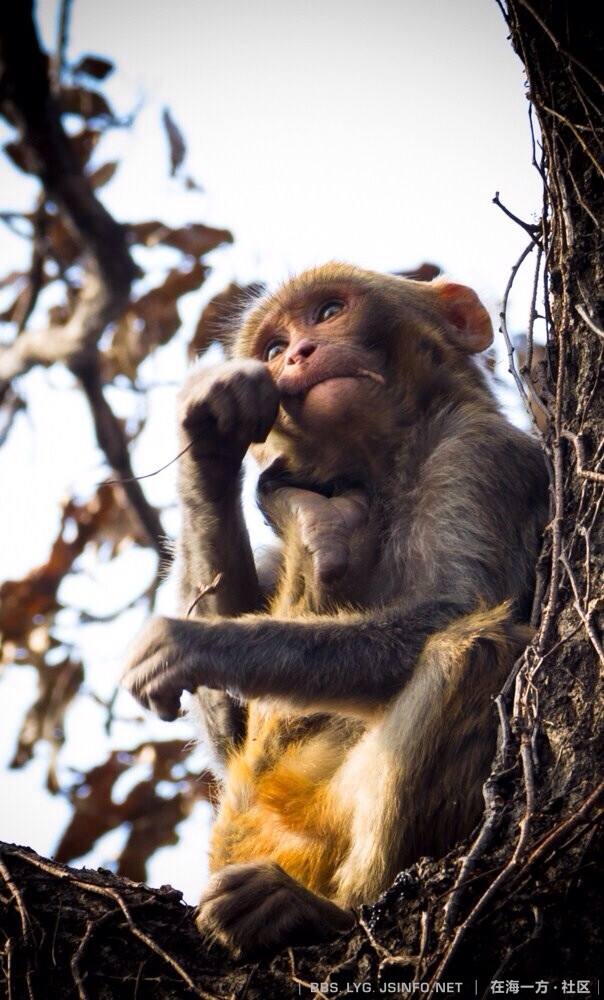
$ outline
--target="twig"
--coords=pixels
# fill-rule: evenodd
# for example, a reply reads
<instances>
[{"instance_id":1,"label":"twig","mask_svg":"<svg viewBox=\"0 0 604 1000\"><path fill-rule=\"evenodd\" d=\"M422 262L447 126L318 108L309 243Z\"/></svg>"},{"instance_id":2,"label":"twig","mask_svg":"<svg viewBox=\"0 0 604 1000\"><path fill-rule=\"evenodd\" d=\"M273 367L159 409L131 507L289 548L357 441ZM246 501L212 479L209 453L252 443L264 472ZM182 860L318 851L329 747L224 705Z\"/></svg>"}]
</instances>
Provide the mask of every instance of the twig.
<instances>
[{"instance_id":1,"label":"twig","mask_svg":"<svg viewBox=\"0 0 604 1000\"><path fill-rule=\"evenodd\" d=\"M581 304L576 304L575 308L577 312L586 324L596 335L604 340L604 332L594 321L588 314Z\"/></svg>"},{"instance_id":2,"label":"twig","mask_svg":"<svg viewBox=\"0 0 604 1000\"><path fill-rule=\"evenodd\" d=\"M593 470L585 469L584 465L586 458L584 445L582 436L576 434L565 428L560 431L562 437L572 442L575 450L576 458L576 470L578 475L584 478L592 480L600 483L604 483L604 474Z\"/></svg>"},{"instance_id":3,"label":"twig","mask_svg":"<svg viewBox=\"0 0 604 1000\"><path fill-rule=\"evenodd\" d=\"M0 447L4 444L7 439L14 422L17 413L26 408L24 400L9 386L7 392L1 401L2 405L1 413L3 418L0 427Z\"/></svg>"},{"instance_id":4,"label":"twig","mask_svg":"<svg viewBox=\"0 0 604 1000\"><path fill-rule=\"evenodd\" d=\"M11 876L10 872L2 860L0 858L0 872L11 895L18 911L21 925L22 935L27 942L30 938L31 932L28 915L21 895Z\"/></svg>"},{"instance_id":5,"label":"twig","mask_svg":"<svg viewBox=\"0 0 604 1000\"><path fill-rule=\"evenodd\" d=\"M583 624L589 638L595 650L602 665L604 666L604 650L591 621L591 611L588 607L587 612L583 607L574 574L564 551L560 556L560 560L565 568L574 596L574 606Z\"/></svg>"},{"instance_id":6,"label":"twig","mask_svg":"<svg viewBox=\"0 0 604 1000\"><path fill-rule=\"evenodd\" d=\"M204 586L199 583L197 595L187 611L186 616L188 618L196 607L200 600L207 595L215 593L221 583L223 578L223 572L218 572L210 583Z\"/></svg>"},{"instance_id":7,"label":"twig","mask_svg":"<svg viewBox=\"0 0 604 1000\"><path fill-rule=\"evenodd\" d=\"M61 0L60 11L58 22L58 30L56 50L53 62L53 80L55 93L60 92L61 81L66 61L66 57L69 39L69 35L71 15L72 0Z\"/></svg>"},{"instance_id":8,"label":"twig","mask_svg":"<svg viewBox=\"0 0 604 1000\"><path fill-rule=\"evenodd\" d=\"M578 129L567 117L542 103L540 106L545 112L553 116L563 124L570 130L578 144L586 155L591 161L593 165L602 178L604 175L604 168L600 165L583 139Z\"/></svg>"},{"instance_id":9,"label":"twig","mask_svg":"<svg viewBox=\"0 0 604 1000\"><path fill-rule=\"evenodd\" d=\"M80 976L79 967L79 962L92 933L93 925L93 921L88 920L85 933L77 949L71 958L70 965L74 981L77 988L80 1000L88 1000L86 992L83 983L86 973Z\"/></svg>"},{"instance_id":10,"label":"twig","mask_svg":"<svg viewBox=\"0 0 604 1000\"><path fill-rule=\"evenodd\" d=\"M13 942L11 937L8 937L5 944L4 953L6 956L6 976L7 994L8 1000L12 1000L13 996L12 989L12 955L14 948Z\"/></svg>"},{"instance_id":11,"label":"twig","mask_svg":"<svg viewBox=\"0 0 604 1000\"><path fill-rule=\"evenodd\" d=\"M469 927L474 923L502 886L512 878L519 869L521 858L527 846L531 821L534 807L534 778L530 744L528 734L524 732L521 738L520 754L522 763L526 797L525 812L520 822L519 835L512 857L476 903L469 914L458 928L451 942L430 982L431 986L440 979L456 952Z\"/></svg>"},{"instance_id":12,"label":"twig","mask_svg":"<svg viewBox=\"0 0 604 1000\"><path fill-rule=\"evenodd\" d=\"M99 488L105 486L118 484L122 485L126 482L132 482L154 477L172 465L188 451L192 447L194 442L190 442L187 446L180 451L176 456L160 467L152 472L138 476L134 476L130 479L121 478L116 480L106 480L99 484Z\"/></svg>"},{"instance_id":13,"label":"twig","mask_svg":"<svg viewBox=\"0 0 604 1000\"><path fill-rule=\"evenodd\" d=\"M169 564L172 558L172 552L161 523L160 517L157 511L147 500L133 472L126 437L123 429L105 398L96 355L82 359L78 365L72 364L72 369L79 378L90 406L97 440L111 467L119 476L119 480L133 509L137 515L152 545L164 563Z\"/></svg>"},{"instance_id":14,"label":"twig","mask_svg":"<svg viewBox=\"0 0 604 1000\"><path fill-rule=\"evenodd\" d=\"M539 224L530 224L521 219L512 212L501 202L498 190L492 200L493 203L503 211L503 213L523 229L531 238L533 242L539 246L539 243L536 237L541 228Z\"/></svg>"},{"instance_id":15,"label":"twig","mask_svg":"<svg viewBox=\"0 0 604 1000\"><path fill-rule=\"evenodd\" d=\"M604 796L604 781L602 781L584 801L581 806L577 809L564 821L557 826L537 844L528 858L525 867L530 868L537 864L550 849L555 848L558 843L565 838L567 834L574 829L584 821L589 822L587 818L594 807L597 807L600 801Z\"/></svg>"}]
</instances>

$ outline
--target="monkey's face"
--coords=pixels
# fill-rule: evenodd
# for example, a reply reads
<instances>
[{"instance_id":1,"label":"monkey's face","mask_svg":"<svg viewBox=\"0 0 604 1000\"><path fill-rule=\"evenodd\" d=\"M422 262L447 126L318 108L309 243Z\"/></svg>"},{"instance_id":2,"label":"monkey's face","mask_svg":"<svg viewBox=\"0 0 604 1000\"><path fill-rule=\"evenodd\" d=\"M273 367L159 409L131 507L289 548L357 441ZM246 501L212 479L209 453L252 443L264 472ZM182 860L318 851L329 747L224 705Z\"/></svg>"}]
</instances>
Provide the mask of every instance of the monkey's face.
<instances>
[{"instance_id":1,"label":"monkey's face","mask_svg":"<svg viewBox=\"0 0 604 1000\"><path fill-rule=\"evenodd\" d=\"M284 303L277 299L258 325L250 344L249 354L266 364L281 393L282 402L275 430L294 435L312 435L316 446L318 434L343 435L353 423L357 434L386 380L385 357L382 352L368 347L360 334L364 310L364 297L362 289L340 282L303 290Z\"/></svg>"},{"instance_id":2,"label":"monkey's face","mask_svg":"<svg viewBox=\"0 0 604 1000\"><path fill-rule=\"evenodd\" d=\"M246 316L235 346L235 356L252 358L266 365L281 394L279 413L260 460L269 459L285 450L293 463L313 470L318 476L341 475L343 470L355 476L380 456L384 468L384 455L400 440L401 427L420 411L422 395L430 398L437 368L469 368L468 355L484 349L493 338L489 317L474 292L466 287L442 280L427 284L362 270L349 265L329 264L292 279L275 294L264 299Z\"/></svg>"}]
</instances>

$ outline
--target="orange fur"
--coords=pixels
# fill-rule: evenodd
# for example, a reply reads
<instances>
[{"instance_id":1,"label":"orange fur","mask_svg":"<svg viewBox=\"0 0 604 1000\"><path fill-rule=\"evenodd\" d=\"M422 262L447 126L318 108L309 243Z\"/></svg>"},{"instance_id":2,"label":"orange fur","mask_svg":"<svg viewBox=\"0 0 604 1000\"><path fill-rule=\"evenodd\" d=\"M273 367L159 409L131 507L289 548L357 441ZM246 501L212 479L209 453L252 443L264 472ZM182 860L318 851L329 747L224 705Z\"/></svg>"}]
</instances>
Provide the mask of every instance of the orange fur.
<instances>
[{"instance_id":1,"label":"orange fur","mask_svg":"<svg viewBox=\"0 0 604 1000\"><path fill-rule=\"evenodd\" d=\"M229 864L271 859L309 889L345 905L373 898L386 888L400 866L414 858L420 842L436 850L446 845L454 821L460 835L470 827L480 807L480 788L464 788L464 776L442 767L447 757L444 744L471 738L478 753L488 761L494 750L494 720L486 694L495 695L521 646L528 640L528 629L512 624L507 604L491 609L483 609L461 619L427 641L417 666L416 678L373 722L358 726L347 741L327 727L312 737L302 736L278 752L273 744L297 718L259 702L251 702L245 745L229 761L226 785L211 841L211 867L215 872ZM457 787L460 800L457 812L447 814L448 829L442 827L437 804L449 785ZM421 802L421 790L428 774L433 773L432 806ZM408 740L413 744L413 760L408 759ZM436 718L443 721L439 731L435 725Z\"/></svg>"}]
</instances>

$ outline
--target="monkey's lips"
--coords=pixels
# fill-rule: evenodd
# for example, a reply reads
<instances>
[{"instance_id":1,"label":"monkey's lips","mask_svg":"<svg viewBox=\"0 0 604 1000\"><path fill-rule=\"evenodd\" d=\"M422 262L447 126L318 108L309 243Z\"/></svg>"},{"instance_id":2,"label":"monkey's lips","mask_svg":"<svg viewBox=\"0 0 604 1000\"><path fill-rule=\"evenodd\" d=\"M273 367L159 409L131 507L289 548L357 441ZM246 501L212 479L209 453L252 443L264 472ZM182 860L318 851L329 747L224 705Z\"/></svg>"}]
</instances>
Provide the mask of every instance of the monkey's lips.
<instances>
[{"instance_id":1,"label":"monkey's lips","mask_svg":"<svg viewBox=\"0 0 604 1000\"><path fill-rule=\"evenodd\" d=\"M360 407L364 408L367 404L367 396L362 385L370 379L381 383L385 381L381 376L360 369L357 365L354 370L308 374L298 373L295 378L282 378L276 382L282 394L282 405L287 414L297 423L306 425L314 430L325 428L326 422L339 423L353 417Z\"/></svg>"},{"instance_id":2,"label":"monkey's lips","mask_svg":"<svg viewBox=\"0 0 604 1000\"><path fill-rule=\"evenodd\" d=\"M277 381L277 386L284 397L303 397L316 386L343 380L361 380L368 379L381 384L385 383L384 377L378 373L362 368L357 365L349 369L345 369L322 371L298 371L293 375L282 374Z\"/></svg>"}]
</instances>

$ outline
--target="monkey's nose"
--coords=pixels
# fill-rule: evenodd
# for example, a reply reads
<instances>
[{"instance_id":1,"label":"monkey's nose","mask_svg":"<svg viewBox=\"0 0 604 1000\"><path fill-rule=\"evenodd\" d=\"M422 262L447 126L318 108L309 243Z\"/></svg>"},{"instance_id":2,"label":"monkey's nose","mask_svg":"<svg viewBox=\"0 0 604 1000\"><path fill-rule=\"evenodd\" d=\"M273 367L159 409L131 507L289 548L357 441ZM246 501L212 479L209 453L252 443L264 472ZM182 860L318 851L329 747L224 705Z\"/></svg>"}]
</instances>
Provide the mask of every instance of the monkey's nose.
<instances>
[{"instance_id":1,"label":"monkey's nose","mask_svg":"<svg viewBox=\"0 0 604 1000\"><path fill-rule=\"evenodd\" d=\"M317 345L308 339L302 339L301 341L291 347L289 351L288 351L286 363L289 364L295 364L310 357L315 350Z\"/></svg>"}]
</instances>

